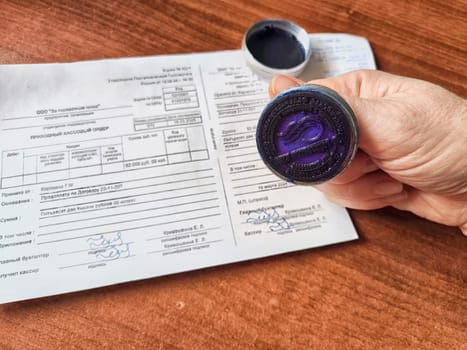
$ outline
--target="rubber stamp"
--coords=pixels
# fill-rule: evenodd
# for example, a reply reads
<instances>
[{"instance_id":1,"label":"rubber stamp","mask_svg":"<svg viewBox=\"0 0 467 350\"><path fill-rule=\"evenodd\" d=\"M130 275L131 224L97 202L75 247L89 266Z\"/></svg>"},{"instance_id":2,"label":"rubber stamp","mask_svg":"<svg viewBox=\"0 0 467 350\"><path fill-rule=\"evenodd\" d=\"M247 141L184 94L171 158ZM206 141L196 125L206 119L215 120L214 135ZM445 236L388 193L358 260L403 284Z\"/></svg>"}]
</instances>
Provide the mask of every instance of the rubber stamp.
<instances>
[{"instance_id":1,"label":"rubber stamp","mask_svg":"<svg viewBox=\"0 0 467 350\"><path fill-rule=\"evenodd\" d=\"M279 94L266 106L261 115L257 127L256 138L258 150L265 164L276 174L287 181L299 184L316 184L324 182L338 175L348 166L355 155L358 147L358 125L353 111L343 98L334 91L325 87L316 85L303 85L288 89Z\"/></svg>"}]
</instances>

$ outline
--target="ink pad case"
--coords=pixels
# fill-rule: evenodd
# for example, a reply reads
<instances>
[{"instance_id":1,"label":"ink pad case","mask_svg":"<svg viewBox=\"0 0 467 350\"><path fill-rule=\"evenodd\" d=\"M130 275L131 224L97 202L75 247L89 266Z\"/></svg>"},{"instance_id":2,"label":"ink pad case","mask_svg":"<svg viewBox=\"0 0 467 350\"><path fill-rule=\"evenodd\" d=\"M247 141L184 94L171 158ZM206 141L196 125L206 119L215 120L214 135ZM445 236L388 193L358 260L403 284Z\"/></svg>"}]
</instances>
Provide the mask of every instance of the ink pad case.
<instances>
[{"instance_id":1,"label":"ink pad case","mask_svg":"<svg viewBox=\"0 0 467 350\"><path fill-rule=\"evenodd\" d=\"M269 102L263 111L258 122L256 134L257 146L260 156L273 173L290 182L301 184L318 184L329 180L340 174L351 162L357 152L359 135L358 126L354 113L348 104L335 91L319 85L302 85L285 90Z\"/></svg>"},{"instance_id":2,"label":"ink pad case","mask_svg":"<svg viewBox=\"0 0 467 350\"><path fill-rule=\"evenodd\" d=\"M246 60L252 69L262 76L267 78L277 74L282 74L296 76L300 74L308 63L311 53L309 36L305 30L293 22L281 19L265 19L254 24L248 29L243 38L242 47Z\"/></svg>"}]
</instances>

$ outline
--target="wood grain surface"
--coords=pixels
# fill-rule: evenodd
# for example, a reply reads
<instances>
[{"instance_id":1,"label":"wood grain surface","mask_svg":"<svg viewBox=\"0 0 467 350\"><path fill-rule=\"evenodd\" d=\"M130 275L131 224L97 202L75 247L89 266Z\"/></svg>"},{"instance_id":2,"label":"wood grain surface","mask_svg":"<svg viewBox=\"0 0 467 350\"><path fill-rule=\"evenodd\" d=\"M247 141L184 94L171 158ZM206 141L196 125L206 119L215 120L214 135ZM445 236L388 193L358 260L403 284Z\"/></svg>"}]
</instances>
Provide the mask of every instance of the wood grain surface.
<instances>
[{"instance_id":1,"label":"wood grain surface","mask_svg":"<svg viewBox=\"0 0 467 350\"><path fill-rule=\"evenodd\" d=\"M356 242L98 289L0 306L0 349L369 349L467 349L467 240L458 229L435 224L406 213L387 208L373 212L349 211L362 239ZM285 0L241 1L49 1L0 1L0 63L60 62L118 57L196 52L239 48L243 33L252 23L262 18L281 17L297 22L310 32L345 32L365 36L370 40L380 69L394 73L433 81L466 98L467 74L467 2L454 0L400 1L367 0L289 1Z\"/></svg>"}]
</instances>

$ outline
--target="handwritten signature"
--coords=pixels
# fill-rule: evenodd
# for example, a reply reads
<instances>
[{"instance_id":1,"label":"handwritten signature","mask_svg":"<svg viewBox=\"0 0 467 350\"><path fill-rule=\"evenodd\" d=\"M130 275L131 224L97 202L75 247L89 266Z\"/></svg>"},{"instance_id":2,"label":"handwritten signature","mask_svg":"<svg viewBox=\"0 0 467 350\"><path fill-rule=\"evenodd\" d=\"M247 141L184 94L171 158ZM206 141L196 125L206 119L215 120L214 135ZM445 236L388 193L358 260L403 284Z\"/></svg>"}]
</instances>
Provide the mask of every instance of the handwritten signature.
<instances>
[{"instance_id":1,"label":"handwritten signature","mask_svg":"<svg viewBox=\"0 0 467 350\"><path fill-rule=\"evenodd\" d=\"M114 234L103 234L88 238L87 241L90 247L98 260L114 260L122 258L126 258L130 256L129 244L123 242L120 231Z\"/></svg>"},{"instance_id":2,"label":"handwritten signature","mask_svg":"<svg viewBox=\"0 0 467 350\"><path fill-rule=\"evenodd\" d=\"M270 224L269 229L274 232L279 231L286 229L290 229L290 225L284 217L279 214L275 208L269 208L267 209L259 209L250 213L248 218L246 221L247 223L258 224Z\"/></svg>"}]
</instances>

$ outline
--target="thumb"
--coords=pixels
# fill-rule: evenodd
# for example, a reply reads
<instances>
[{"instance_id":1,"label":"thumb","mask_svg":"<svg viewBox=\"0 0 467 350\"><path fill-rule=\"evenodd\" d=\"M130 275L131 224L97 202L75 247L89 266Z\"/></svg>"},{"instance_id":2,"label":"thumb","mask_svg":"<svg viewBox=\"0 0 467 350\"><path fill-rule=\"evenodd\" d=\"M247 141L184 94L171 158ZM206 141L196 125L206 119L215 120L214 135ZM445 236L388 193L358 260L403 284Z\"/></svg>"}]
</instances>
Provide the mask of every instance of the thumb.
<instances>
[{"instance_id":1,"label":"thumb","mask_svg":"<svg viewBox=\"0 0 467 350\"><path fill-rule=\"evenodd\" d=\"M358 71L326 79L313 80L307 83L325 86L337 92L350 106L356 116L360 131L360 138L359 147L366 152L370 154L377 152L378 148L385 147L384 140L385 133L390 133L392 128L388 123L392 118L386 118L382 115L386 112L387 107L381 105L381 100L377 97L382 97L389 92L388 90L395 85L392 81L392 75L377 71ZM284 90L304 83L297 78L281 75L276 75L272 80L269 86L269 95L273 97Z\"/></svg>"},{"instance_id":2,"label":"thumb","mask_svg":"<svg viewBox=\"0 0 467 350\"><path fill-rule=\"evenodd\" d=\"M390 147L394 142L395 136L393 131L397 126L393 118L396 114L396 110L392 113L388 112L389 108L382 101L375 99L367 99L352 95L343 94L338 91L334 90L346 101L351 108L357 120L359 131L359 148L371 156L378 156L380 152Z\"/></svg>"},{"instance_id":3,"label":"thumb","mask_svg":"<svg viewBox=\"0 0 467 350\"><path fill-rule=\"evenodd\" d=\"M397 132L401 121L398 116L401 114L400 105L383 100L385 97L399 91L403 83L399 77L384 72L371 70L361 70L339 75L331 78L314 80L307 83L324 86L333 90L339 94L349 105L357 118L360 133L359 147L369 155L379 157L380 153L392 148L396 143L399 133Z\"/></svg>"},{"instance_id":4,"label":"thumb","mask_svg":"<svg viewBox=\"0 0 467 350\"><path fill-rule=\"evenodd\" d=\"M272 79L269 85L269 94L271 98L272 98L282 91L287 89L298 85L303 84L303 81L299 79L290 76L282 75L275 75Z\"/></svg>"}]
</instances>

